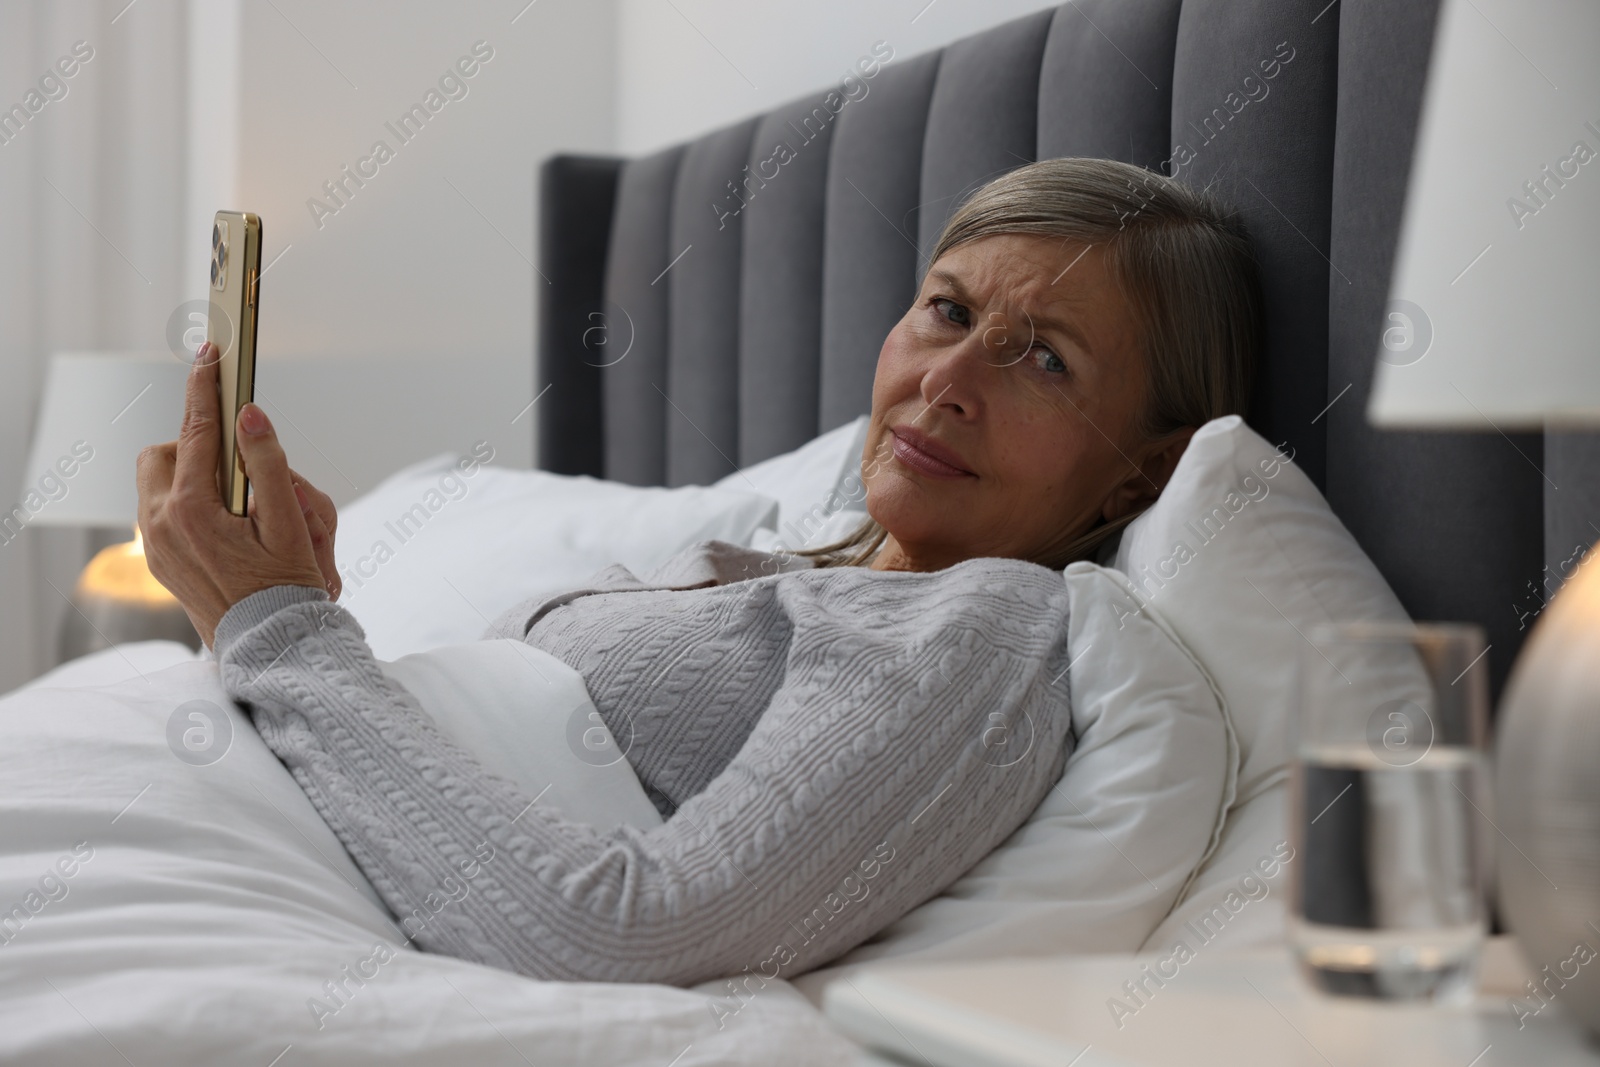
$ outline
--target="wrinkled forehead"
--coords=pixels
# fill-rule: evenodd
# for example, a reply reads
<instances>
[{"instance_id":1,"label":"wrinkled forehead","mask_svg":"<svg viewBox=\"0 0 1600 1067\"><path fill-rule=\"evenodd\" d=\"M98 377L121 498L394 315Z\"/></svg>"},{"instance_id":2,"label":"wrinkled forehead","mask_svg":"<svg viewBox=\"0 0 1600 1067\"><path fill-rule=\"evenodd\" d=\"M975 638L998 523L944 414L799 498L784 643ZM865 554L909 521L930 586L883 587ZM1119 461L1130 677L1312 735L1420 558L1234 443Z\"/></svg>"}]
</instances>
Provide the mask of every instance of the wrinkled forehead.
<instances>
[{"instance_id":1,"label":"wrinkled forehead","mask_svg":"<svg viewBox=\"0 0 1600 1067\"><path fill-rule=\"evenodd\" d=\"M1096 289L1110 284L1102 261L1104 249L1092 243L1070 238L1029 234L996 234L969 241L947 251L928 269L930 279L956 274L974 295L988 295L997 288L1007 295L1043 302L1070 297L1084 289Z\"/></svg>"},{"instance_id":2,"label":"wrinkled forehead","mask_svg":"<svg viewBox=\"0 0 1600 1067\"><path fill-rule=\"evenodd\" d=\"M1033 323L1039 330L1056 329L1069 335L1084 348L1116 347L1131 326L1130 311L1113 281L1106 275L1102 249L1082 241L1049 236L1001 234L980 239L952 248L929 268L923 291L943 287L977 310Z\"/></svg>"}]
</instances>

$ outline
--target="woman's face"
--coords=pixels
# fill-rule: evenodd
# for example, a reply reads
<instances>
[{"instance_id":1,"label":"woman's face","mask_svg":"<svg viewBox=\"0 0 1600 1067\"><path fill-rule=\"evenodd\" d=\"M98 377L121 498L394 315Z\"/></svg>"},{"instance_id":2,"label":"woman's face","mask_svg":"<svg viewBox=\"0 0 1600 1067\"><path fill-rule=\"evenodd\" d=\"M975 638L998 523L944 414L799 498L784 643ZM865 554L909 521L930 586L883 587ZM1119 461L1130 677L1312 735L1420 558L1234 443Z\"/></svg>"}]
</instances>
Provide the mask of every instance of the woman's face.
<instances>
[{"instance_id":1,"label":"woman's face","mask_svg":"<svg viewBox=\"0 0 1600 1067\"><path fill-rule=\"evenodd\" d=\"M961 245L933 264L912 307L888 335L878 361L863 465L867 510L890 535L873 566L879 569L934 570L975 556L1045 559L1103 518L1112 519L1157 496L1193 431L1186 430L1158 441L1144 440L1137 427L1147 383L1134 314L1104 269L1102 248L1052 237L1002 234Z\"/></svg>"}]
</instances>

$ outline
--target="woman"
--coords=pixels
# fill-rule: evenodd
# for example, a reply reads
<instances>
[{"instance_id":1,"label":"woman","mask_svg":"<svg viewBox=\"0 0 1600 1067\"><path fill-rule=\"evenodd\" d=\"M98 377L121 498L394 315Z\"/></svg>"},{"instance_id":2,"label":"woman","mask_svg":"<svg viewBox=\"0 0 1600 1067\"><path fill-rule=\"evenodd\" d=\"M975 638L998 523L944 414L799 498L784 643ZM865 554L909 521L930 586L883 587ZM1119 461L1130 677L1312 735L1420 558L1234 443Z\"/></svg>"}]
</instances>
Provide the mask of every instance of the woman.
<instances>
[{"instance_id":1,"label":"woman","mask_svg":"<svg viewBox=\"0 0 1600 1067\"><path fill-rule=\"evenodd\" d=\"M1215 203L1162 176L1106 160L1062 159L1022 167L979 190L949 221L915 301L881 347L863 466L870 520L854 538L814 553L778 557L711 541L685 551L644 580L613 566L582 589L532 599L505 613L483 636L522 639L577 668L608 725L633 724L632 767L667 821L646 833L627 826L606 832L547 811L443 739L412 696L381 673L356 621L339 606L332 503L292 472L263 412L249 404L239 414L239 439L256 498L250 519L228 516L215 484L218 441L213 365L197 359L180 439L140 454L140 516L152 570L179 598L220 663L223 680L397 915L409 914L458 873L473 890L442 908L415 938L423 947L547 978L690 983L743 971L790 978L838 956L950 884L1021 825L1058 778L1072 746L1066 673L1067 595L1057 567L1091 554L1157 497L1198 425L1243 407L1260 328L1258 282L1246 237Z\"/></svg>"}]
</instances>

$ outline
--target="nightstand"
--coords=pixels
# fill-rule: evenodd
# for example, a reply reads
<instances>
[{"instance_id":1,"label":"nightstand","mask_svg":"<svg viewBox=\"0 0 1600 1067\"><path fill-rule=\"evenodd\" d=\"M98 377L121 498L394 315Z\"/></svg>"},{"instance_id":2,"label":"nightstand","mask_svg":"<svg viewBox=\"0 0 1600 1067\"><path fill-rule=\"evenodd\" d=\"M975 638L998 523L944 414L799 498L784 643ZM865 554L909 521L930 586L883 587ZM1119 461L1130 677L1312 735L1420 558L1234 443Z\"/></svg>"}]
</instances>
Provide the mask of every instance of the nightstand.
<instances>
[{"instance_id":1,"label":"nightstand","mask_svg":"<svg viewBox=\"0 0 1600 1067\"><path fill-rule=\"evenodd\" d=\"M980 963L873 967L834 981L824 991L824 1012L839 1029L864 1046L912 1063L946 1067L1251 1067L1523 1067L1600 1066L1600 1045L1559 1012L1559 992L1553 1005L1520 1021L1512 1007L1530 976L1508 938L1493 938L1485 952L1477 998L1469 1007L1404 1006L1321 997L1304 986L1285 951L1207 955L1204 946L1181 966L1169 960L1164 979L1152 969L1162 957L1096 956ZM865 1063L890 1063L870 1056Z\"/></svg>"}]
</instances>

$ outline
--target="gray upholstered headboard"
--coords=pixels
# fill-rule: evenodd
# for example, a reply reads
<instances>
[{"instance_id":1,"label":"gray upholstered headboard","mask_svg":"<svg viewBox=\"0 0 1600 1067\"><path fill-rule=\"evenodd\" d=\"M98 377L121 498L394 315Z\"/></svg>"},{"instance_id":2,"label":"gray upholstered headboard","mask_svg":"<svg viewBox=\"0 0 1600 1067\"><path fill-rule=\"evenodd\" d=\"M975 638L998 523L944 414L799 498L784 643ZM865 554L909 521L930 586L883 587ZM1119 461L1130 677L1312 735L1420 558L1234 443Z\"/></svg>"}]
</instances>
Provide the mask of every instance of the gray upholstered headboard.
<instances>
[{"instance_id":1,"label":"gray upholstered headboard","mask_svg":"<svg viewBox=\"0 0 1600 1067\"><path fill-rule=\"evenodd\" d=\"M1589 440L1523 435L1375 432L1364 420L1437 0L1083 0L1014 21L929 54L895 57L842 104L828 90L643 159L558 156L542 170L538 361L539 388L554 387L540 408L538 465L646 485L699 483L789 449L866 411L879 344L913 298L924 256L959 199L992 176L1041 157L1097 156L1132 162L1214 188L1243 212L1265 269L1267 348L1249 421L1272 442L1287 442L1417 619L1473 619L1488 628L1496 693L1521 641L1532 581L1598 535L1593 496L1553 491L1564 480L1594 486L1599 465ZM780 141L793 155L771 164Z\"/></svg>"}]
</instances>

